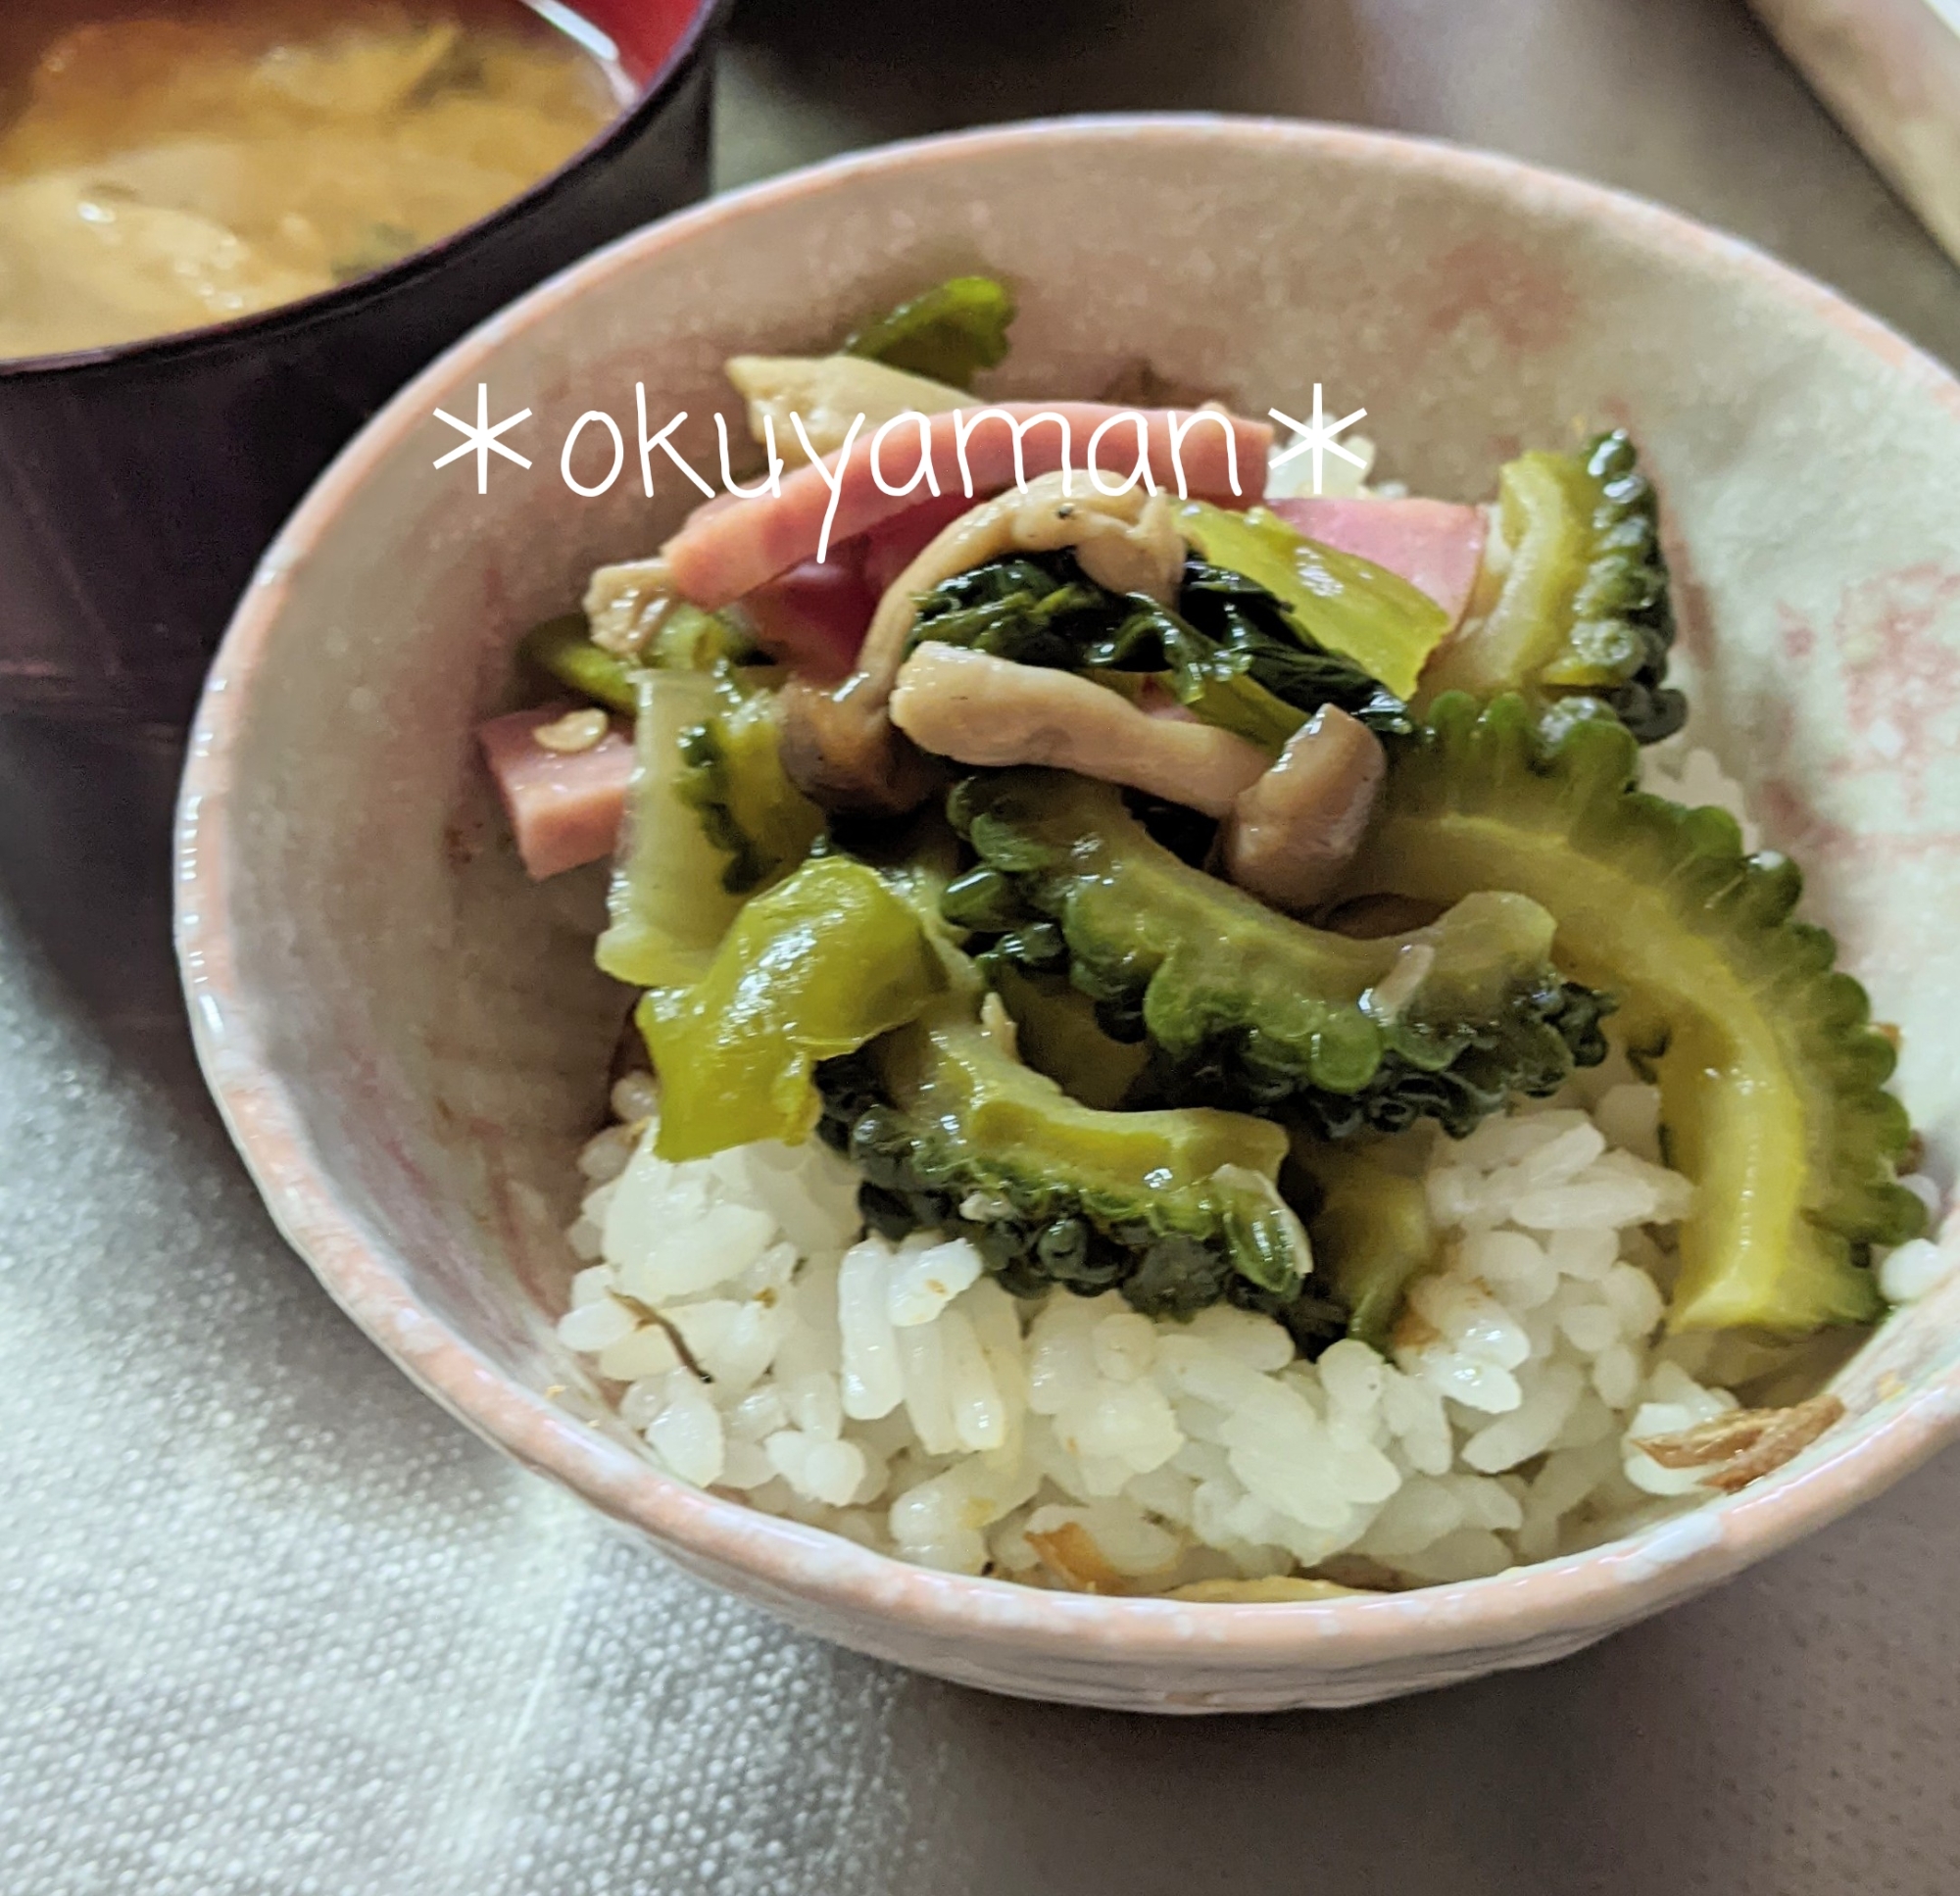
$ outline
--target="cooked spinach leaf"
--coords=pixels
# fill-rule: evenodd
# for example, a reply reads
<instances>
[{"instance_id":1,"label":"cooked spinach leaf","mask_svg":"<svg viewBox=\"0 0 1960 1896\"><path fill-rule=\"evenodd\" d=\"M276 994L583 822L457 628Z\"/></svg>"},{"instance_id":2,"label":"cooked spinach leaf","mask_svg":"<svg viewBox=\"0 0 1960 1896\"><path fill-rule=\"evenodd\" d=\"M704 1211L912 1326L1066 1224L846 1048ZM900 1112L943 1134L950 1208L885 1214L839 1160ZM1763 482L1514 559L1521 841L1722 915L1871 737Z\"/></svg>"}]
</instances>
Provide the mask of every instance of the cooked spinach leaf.
<instances>
[{"instance_id":1,"label":"cooked spinach leaf","mask_svg":"<svg viewBox=\"0 0 1960 1896\"><path fill-rule=\"evenodd\" d=\"M941 583L920 600L911 644L937 640L1032 665L1090 672L1160 675L1179 700L1198 715L1275 751L1322 705L1332 703L1379 732L1405 734L1412 728L1404 705L1352 660L1313 644L1292 623L1278 600L1249 579L1198 559L1187 561L1175 608L1139 594L1115 594L1086 576L1071 551L999 559Z\"/></svg>"}]
</instances>

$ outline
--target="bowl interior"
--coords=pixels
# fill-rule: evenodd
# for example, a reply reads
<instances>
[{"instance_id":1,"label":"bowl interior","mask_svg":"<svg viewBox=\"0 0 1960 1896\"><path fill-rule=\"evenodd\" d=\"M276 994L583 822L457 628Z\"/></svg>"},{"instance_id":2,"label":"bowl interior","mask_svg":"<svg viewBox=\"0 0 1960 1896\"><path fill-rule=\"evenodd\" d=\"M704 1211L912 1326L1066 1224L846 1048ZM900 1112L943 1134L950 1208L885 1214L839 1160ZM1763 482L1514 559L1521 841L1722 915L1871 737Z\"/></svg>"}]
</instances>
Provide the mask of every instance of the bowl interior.
<instances>
[{"instance_id":1,"label":"bowl interior","mask_svg":"<svg viewBox=\"0 0 1960 1896\"><path fill-rule=\"evenodd\" d=\"M571 1265L558 1236L575 1197L571 1152L602 1116L608 1049L625 999L589 967L597 876L530 887L513 863L472 757L471 723L508 701L514 640L574 600L594 563L652 550L696 496L657 451L650 499L639 480L637 388L652 430L682 412L681 451L710 464L715 412L740 420L718 366L728 353L823 347L864 310L960 267L1010 276L1022 308L998 393L1091 393L1137 359L1251 411L1365 408L1383 471L1429 493L1483 498L1498 459L1592 422L1631 426L1663 491L1698 737L1756 788L1768 840L1801 856L1810 906L1905 1038L1900 1084L1943 1182L1960 1147L1960 411L1953 386L1902 344L1740 246L1630 202L1498 163L1401 142L1298 127L1153 122L988 134L857 161L696 212L618 245L496 319L412 385L346 453L269 555L215 669L186 788L181 933L206 1065L276 1212L347 1306L412 1370L483 1429L665 1538L775 1589L841 1585L890 1564L679 1489L632 1462L581 1372L549 1335ZM1846 1445L1897 1429L1901 1406L1945 1387L1960 1357L1960 1299L1947 1294L1900 1312L1843 1378L1854 1418L1819 1452L1729 1507L1681 1567L1706 1578L1844 1506L1883 1465L1844 1470ZM560 472L566 433L586 411L607 412L623 433L625 469L602 499L578 498ZM481 383L492 418L532 412L503 438L533 463L430 466L460 439L432 411L473 414ZM584 429L571 471L594 485L612 457L599 423Z\"/></svg>"}]
</instances>

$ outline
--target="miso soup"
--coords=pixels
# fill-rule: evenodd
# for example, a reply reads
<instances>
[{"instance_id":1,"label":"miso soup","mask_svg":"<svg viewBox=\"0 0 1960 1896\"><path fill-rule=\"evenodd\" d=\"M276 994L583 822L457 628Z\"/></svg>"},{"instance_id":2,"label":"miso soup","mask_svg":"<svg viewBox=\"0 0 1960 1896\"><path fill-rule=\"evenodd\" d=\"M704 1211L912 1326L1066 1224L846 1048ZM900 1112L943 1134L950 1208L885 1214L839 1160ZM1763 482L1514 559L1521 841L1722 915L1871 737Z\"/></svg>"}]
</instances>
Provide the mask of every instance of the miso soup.
<instances>
[{"instance_id":1,"label":"miso soup","mask_svg":"<svg viewBox=\"0 0 1960 1896\"><path fill-rule=\"evenodd\" d=\"M630 92L600 37L586 44L517 0L204 0L133 11L113 1L0 0L0 358L68 351L188 329L274 307L373 270L484 216L562 164L618 113Z\"/></svg>"}]
</instances>

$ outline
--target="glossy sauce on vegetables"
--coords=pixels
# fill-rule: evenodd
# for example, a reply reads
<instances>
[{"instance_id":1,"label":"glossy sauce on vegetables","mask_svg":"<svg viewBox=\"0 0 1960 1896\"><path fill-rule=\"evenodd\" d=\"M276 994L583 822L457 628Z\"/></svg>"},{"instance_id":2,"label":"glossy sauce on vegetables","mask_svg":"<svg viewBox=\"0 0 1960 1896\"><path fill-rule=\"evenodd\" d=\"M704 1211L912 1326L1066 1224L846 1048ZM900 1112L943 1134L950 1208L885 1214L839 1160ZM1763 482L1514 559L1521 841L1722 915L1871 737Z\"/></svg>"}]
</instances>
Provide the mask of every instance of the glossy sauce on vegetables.
<instances>
[{"instance_id":1,"label":"glossy sauce on vegetables","mask_svg":"<svg viewBox=\"0 0 1960 1896\"><path fill-rule=\"evenodd\" d=\"M286 303L374 270L486 215L558 167L614 117L631 94L605 42L558 6L536 12L519 0L218 0L140 12L65 0L5 0L0 6L0 359L88 348L202 326Z\"/></svg>"}]
</instances>

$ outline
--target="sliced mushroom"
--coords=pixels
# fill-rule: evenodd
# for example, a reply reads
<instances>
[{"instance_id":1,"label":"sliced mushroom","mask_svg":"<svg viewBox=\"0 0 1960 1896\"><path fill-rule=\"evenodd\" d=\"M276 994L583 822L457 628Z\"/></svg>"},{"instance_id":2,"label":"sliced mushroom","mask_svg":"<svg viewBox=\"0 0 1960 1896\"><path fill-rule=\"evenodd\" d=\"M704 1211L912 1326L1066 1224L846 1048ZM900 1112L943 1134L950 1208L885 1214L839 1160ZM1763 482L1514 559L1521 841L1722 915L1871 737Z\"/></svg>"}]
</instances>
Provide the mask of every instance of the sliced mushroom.
<instances>
[{"instance_id":1,"label":"sliced mushroom","mask_svg":"<svg viewBox=\"0 0 1960 1896\"><path fill-rule=\"evenodd\" d=\"M889 706L921 595L946 580L1004 555L1073 549L1088 575L1114 591L1137 592L1167 602L1182 575L1186 548L1166 498L1137 489L1115 496L1094 490L1085 474L1055 472L979 504L937 535L887 589L873 617L853 675L829 692L796 680L784 690L784 764L795 783L814 800L830 807L897 811L912 807L928 793L933 777L895 732Z\"/></svg>"},{"instance_id":2,"label":"sliced mushroom","mask_svg":"<svg viewBox=\"0 0 1960 1896\"><path fill-rule=\"evenodd\" d=\"M1116 496L1096 490L1082 470L1049 472L983 502L956 520L930 543L888 592L867 641L867 656L881 636L901 648L915 615L917 596L946 579L1009 554L1073 550L1088 576L1115 592L1140 592L1163 604L1171 599L1182 576L1186 549L1167 497L1135 488Z\"/></svg>"},{"instance_id":3,"label":"sliced mushroom","mask_svg":"<svg viewBox=\"0 0 1960 1896\"><path fill-rule=\"evenodd\" d=\"M854 418L862 413L865 434L905 413L936 413L952 410L969 399L958 389L865 359L837 355L815 358L738 356L724 364L726 376L747 402L750 431L758 443L765 439L763 420L768 419L778 453L789 465L801 465L808 460L790 416L800 415L811 450L820 457L841 449Z\"/></svg>"},{"instance_id":4,"label":"sliced mushroom","mask_svg":"<svg viewBox=\"0 0 1960 1896\"><path fill-rule=\"evenodd\" d=\"M1326 705L1289 740L1278 760L1236 799L1223 840L1223 862L1230 880L1276 907L1299 914L1329 894L1359 846L1386 768L1385 753L1373 732L1337 706Z\"/></svg>"},{"instance_id":5,"label":"sliced mushroom","mask_svg":"<svg viewBox=\"0 0 1960 1896\"><path fill-rule=\"evenodd\" d=\"M1218 727L1184 718L1152 716L1116 692L1071 672L1025 665L961 647L928 641L906 659L889 705L892 722L922 750L975 766L1042 765L1059 768L1132 788L1220 817L1266 769L1270 758L1258 747Z\"/></svg>"},{"instance_id":6,"label":"sliced mushroom","mask_svg":"<svg viewBox=\"0 0 1960 1896\"><path fill-rule=\"evenodd\" d=\"M935 765L895 728L890 711L891 692L859 671L830 691L805 678L791 677L779 695L781 713L780 755L786 775L806 795L826 809L897 815L915 808L929 797L941 776Z\"/></svg>"}]
</instances>

